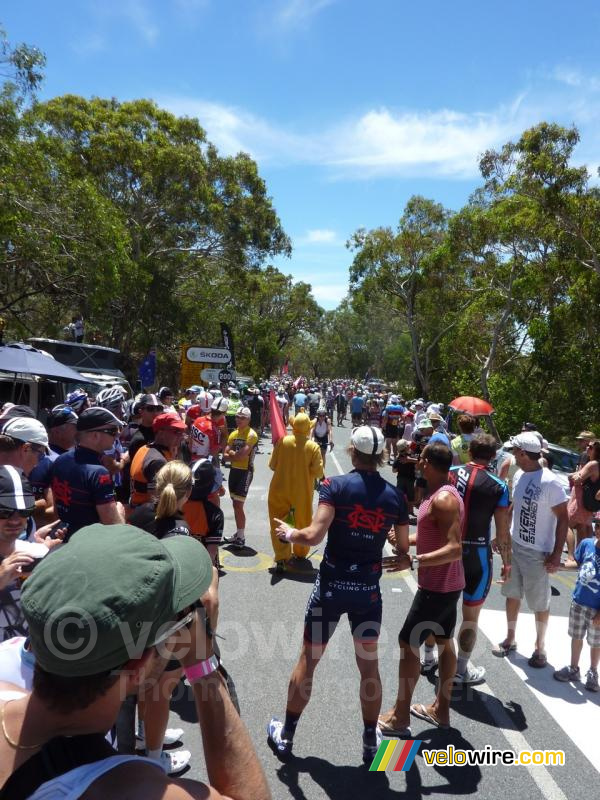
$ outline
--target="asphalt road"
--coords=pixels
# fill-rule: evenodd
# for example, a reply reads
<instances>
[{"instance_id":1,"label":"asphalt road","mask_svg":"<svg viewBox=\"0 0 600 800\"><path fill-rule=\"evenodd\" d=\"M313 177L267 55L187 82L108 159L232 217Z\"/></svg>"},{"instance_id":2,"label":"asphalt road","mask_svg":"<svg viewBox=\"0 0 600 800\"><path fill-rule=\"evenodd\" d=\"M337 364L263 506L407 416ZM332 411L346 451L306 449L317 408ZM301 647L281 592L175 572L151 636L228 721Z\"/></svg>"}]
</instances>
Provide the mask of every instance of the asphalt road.
<instances>
[{"instance_id":1,"label":"asphalt road","mask_svg":"<svg viewBox=\"0 0 600 800\"><path fill-rule=\"evenodd\" d=\"M504 603L495 580L486 605L473 661L487 668L487 681L483 685L455 691L450 731L440 731L419 720L412 721L413 738L422 740L419 753L409 772L391 772L395 758L386 772L369 772L361 763L362 724L358 696L358 677L349 630L343 619L317 671L312 699L297 728L293 758L283 765L266 745L266 725L271 715L283 716L288 679L300 648L305 607L315 572L276 577L268 571L272 561L267 510L270 439L264 436L255 463L255 477L247 503L246 551L238 555L221 549L227 575L221 579L219 629L223 659L235 681L243 716L275 798L304 800L443 796L451 799L476 794L490 800L513 797L585 800L597 795L600 761L597 737L600 724L599 698L579 685L560 684L552 679L552 670L569 662L567 619L574 574L562 572L552 578L552 617L548 645L549 666L541 671L529 668L526 662L533 649L534 638L531 615L524 613L518 627L518 651L507 660L493 657L490 647L504 637ZM391 707L398 686L398 634L411 603L416 584L410 572L383 577L383 628L380 643L380 666L384 691L384 709ZM489 747L500 750L548 749L565 751L565 766L428 766L422 754L423 748L442 749L449 745L467 750ZM195 754L185 777L206 778L201 743L193 702L182 682L178 699L173 701L170 725L185 728L184 746ZM335 429L334 458L328 455L326 474L334 475L351 469L347 452L349 425ZM433 695L435 678L421 677L414 694L414 702L429 702ZM235 531L231 503L225 496L226 536ZM581 667L587 670L589 655L585 644ZM311 558L317 568L323 545ZM383 474L392 481L391 467L384 467ZM495 579L501 572L496 560Z\"/></svg>"}]
</instances>

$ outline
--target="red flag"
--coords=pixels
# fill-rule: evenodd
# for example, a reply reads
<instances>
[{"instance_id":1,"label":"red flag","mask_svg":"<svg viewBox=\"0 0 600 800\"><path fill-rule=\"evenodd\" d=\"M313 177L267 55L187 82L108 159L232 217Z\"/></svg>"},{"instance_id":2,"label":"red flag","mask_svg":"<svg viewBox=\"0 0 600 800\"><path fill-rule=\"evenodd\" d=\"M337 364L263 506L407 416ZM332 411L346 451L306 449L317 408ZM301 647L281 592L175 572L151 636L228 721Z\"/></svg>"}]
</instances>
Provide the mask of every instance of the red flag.
<instances>
[{"instance_id":1,"label":"red flag","mask_svg":"<svg viewBox=\"0 0 600 800\"><path fill-rule=\"evenodd\" d=\"M286 375L289 374L289 358L286 358L282 368L282 374Z\"/></svg>"},{"instance_id":2,"label":"red flag","mask_svg":"<svg viewBox=\"0 0 600 800\"><path fill-rule=\"evenodd\" d=\"M274 390L271 388L269 396L270 424L272 435L272 443L274 444L286 434L286 427L283 420L281 408L277 400Z\"/></svg>"}]
</instances>

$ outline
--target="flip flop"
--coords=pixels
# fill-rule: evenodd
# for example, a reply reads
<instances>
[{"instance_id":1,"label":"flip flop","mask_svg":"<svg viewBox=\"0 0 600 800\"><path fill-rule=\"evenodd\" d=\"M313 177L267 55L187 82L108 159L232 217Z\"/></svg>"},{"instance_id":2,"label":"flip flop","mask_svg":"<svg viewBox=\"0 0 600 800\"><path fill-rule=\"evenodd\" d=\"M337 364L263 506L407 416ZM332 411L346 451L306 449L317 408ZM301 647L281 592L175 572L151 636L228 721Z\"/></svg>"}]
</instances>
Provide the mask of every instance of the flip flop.
<instances>
[{"instance_id":1,"label":"flip flop","mask_svg":"<svg viewBox=\"0 0 600 800\"><path fill-rule=\"evenodd\" d=\"M402 728L393 728L390 724L379 718L377 725L382 734L394 737L410 739L412 738L412 732L409 726Z\"/></svg>"},{"instance_id":2,"label":"flip flop","mask_svg":"<svg viewBox=\"0 0 600 800\"><path fill-rule=\"evenodd\" d=\"M415 704L410 707L410 712L416 717L421 719L442 730L449 730L451 725L442 723L434 717L428 712L423 704Z\"/></svg>"},{"instance_id":3,"label":"flip flop","mask_svg":"<svg viewBox=\"0 0 600 800\"><path fill-rule=\"evenodd\" d=\"M492 650L492 654L498 657L506 657L511 652L516 651L517 647L516 642L509 643L505 640Z\"/></svg>"}]
</instances>

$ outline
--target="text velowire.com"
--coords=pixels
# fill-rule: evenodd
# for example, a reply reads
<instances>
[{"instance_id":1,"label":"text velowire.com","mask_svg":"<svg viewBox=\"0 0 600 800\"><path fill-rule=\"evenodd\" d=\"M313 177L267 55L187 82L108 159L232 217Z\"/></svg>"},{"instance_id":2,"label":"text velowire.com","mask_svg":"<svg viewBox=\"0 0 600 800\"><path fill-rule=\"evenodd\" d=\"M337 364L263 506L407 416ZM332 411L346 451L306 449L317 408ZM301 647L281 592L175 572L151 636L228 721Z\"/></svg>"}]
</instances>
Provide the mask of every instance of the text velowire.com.
<instances>
[{"instance_id":1,"label":"text velowire.com","mask_svg":"<svg viewBox=\"0 0 600 800\"><path fill-rule=\"evenodd\" d=\"M513 766L565 766L565 755L563 750L526 750L518 752L511 750L502 750L486 747L482 749L468 750L459 749L449 745L445 749L429 750L421 750L425 764L429 766L494 766L498 765Z\"/></svg>"}]
</instances>

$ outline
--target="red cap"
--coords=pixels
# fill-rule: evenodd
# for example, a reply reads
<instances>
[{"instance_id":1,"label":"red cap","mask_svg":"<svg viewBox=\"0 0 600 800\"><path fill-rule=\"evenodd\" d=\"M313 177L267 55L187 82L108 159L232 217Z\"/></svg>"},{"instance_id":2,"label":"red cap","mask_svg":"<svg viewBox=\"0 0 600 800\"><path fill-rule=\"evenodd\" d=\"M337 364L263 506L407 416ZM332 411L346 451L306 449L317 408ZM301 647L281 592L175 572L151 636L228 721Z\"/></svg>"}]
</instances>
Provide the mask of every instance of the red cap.
<instances>
[{"instance_id":1,"label":"red cap","mask_svg":"<svg viewBox=\"0 0 600 800\"><path fill-rule=\"evenodd\" d=\"M166 412L168 413L159 413L154 419L152 424L153 430L156 433L162 430L177 431L186 431L187 429L185 424L176 414Z\"/></svg>"}]
</instances>

